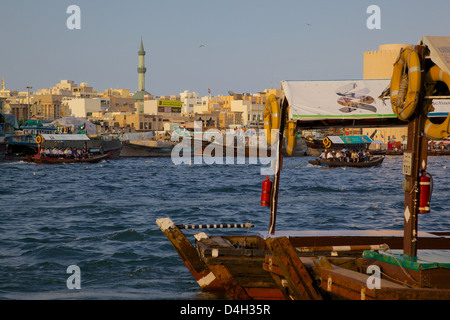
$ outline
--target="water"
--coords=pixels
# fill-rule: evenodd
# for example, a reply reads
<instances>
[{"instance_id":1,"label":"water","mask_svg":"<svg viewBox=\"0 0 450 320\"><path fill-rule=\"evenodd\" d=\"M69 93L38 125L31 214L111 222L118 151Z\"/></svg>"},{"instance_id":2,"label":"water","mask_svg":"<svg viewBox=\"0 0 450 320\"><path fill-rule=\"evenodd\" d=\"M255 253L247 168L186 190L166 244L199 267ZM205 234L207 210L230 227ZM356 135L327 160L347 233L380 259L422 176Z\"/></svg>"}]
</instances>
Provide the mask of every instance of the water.
<instances>
[{"instance_id":1,"label":"water","mask_svg":"<svg viewBox=\"0 0 450 320\"><path fill-rule=\"evenodd\" d=\"M268 208L260 207L260 188L264 177L260 174L261 165L173 165L170 159L121 159L95 164L40 165L18 161L0 163L0 299L214 299L215 297L201 291L167 239L155 224L156 218L171 217L176 224L236 223L252 222L255 226L250 232L267 232L269 217ZM308 157L285 158L281 178L277 230L388 229L403 230L402 157L387 157L381 166L372 168L327 168L315 167L307 164ZM450 157L429 157L429 171L434 177L434 189L431 214L419 216L419 230L450 230L450 212L448 199L450 192ZM81 290L68 290L66 282L70 275L65 271L71 264L80 267ZM243 232L230 230L212 230L207 233L215 234ZM188 238L193 239L193 231L188 231Z\"/></svg>"}]
</instances>

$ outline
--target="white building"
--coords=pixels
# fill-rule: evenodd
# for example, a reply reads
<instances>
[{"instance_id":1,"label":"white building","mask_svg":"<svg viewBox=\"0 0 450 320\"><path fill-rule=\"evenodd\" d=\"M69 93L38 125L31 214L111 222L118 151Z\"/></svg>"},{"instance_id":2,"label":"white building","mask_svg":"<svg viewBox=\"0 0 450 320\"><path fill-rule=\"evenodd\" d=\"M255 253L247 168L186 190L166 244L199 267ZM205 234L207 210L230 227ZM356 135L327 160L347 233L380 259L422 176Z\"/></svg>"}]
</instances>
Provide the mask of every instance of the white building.
<instances>
[{"instance_id":1,"label":"white building","mask_svg":"<svg viewBox=\"0 0 450 320\"><path fill-rule=\"evenodd\" d=\"M248 125L260 123L263 119L264 115L264 104L257 104L249 100L232 100L230 106L232 111L238 112L242 112L242 125Z\"/></svg>"},{"instance_id":2,"label":"white building","mask_svg":"<svg viewBox=\"0 0 450 320\"><path fill-rule=\"evenodd\" d=\"M183 114L187 114L200 113L204 111L208 111L208 97L204 97L200 98L197 92L191 92L188 90L183 91L185 92L180 93L180 99L182 103L182 108L181 113Z\"/></svg>"},{"instance_id":3,"label":"white building","mask_svg":"<svg viewBox=\"0 0 450 320\"><path fill-rule=\"evenodd\" d=\"M87 117L91 116L100 112L104 112L108 109L109 105L109 98L75 98L70 100L66 100L65 102L68 106L70 114L75 117Z\"/></svg>"}]
</instances>

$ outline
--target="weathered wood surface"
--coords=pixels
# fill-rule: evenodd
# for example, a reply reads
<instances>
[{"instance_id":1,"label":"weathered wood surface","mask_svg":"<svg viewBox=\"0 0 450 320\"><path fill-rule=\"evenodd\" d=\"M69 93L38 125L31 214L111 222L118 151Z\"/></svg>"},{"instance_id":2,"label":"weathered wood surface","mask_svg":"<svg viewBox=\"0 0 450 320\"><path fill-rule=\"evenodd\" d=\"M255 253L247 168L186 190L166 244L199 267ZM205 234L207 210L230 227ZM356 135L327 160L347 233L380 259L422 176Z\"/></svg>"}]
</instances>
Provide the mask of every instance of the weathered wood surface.
<instances>
[{"instance_id":1,"label":"weathered wood surface","mask_svg":"<svg viewBox=\"0 0 450 320\"><path fill-rule=\"evenodd\" d=\"M308 300L319 300L323 298L315 285L315 281L311 276L306 268L299 258L295 249L286 237L282 237L280 238L267 238L266 243L271 253L274 263L278 266L286 281L292 296L297 299Z\"/></svg>"},{"instance_id":2,"label":"weathered wood surface","mask_svg":"<svg viewBox=\"0 0 450 320\"><path fill-rule=\"evenodd\" d=\"M156 219L157 224L169 240L182 260L197 282L204 290L223 290L223 285L215 276L200 258L197 251L182 232L177 228L171 219L167 218Z\"/></svg>"}]
</instances>

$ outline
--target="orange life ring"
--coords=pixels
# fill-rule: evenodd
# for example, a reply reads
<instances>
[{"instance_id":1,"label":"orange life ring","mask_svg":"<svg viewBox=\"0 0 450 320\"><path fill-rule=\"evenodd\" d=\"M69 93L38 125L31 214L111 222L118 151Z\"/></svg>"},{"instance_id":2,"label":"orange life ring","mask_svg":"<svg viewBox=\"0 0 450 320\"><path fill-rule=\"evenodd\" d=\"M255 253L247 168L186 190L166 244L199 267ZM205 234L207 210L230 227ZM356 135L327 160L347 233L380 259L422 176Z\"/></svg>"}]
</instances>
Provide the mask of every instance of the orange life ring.
<instances>
[{"instance_id":1,"label":"orange life ring","mask_svg":"<svg viewBox=\"0 0 450 320\"><path fill-rule=\"evenodd\" d=\"M411 47L407 47L402 49L397 60L394 64L394 68L391 80L390 88L391 94L390 92L391 105L394 112L399 120L407 121L413 114L417 105L421 88L421 68L419 56L415 50ZM407 79L405 72L407 67Z\"/></svg>"}]
</instances>

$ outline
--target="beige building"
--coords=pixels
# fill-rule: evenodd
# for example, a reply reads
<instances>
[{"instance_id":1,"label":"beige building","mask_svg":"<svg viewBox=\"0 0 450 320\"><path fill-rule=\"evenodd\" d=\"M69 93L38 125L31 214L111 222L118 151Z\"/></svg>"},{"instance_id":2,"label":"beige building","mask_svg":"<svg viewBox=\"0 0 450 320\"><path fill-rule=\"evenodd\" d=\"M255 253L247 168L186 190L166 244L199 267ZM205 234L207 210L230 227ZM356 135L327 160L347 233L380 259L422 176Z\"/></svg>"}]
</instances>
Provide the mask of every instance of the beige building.
<instances>
[{"instance_id":1,"label":"beige building","mask_svg":"<svg viewBox=\"0 0 450 320\"><path fill-rule=\"evenodd\" d=\"M163 116L159 115L137 114L112 114L112 119L103 121L103 127L107 130L111 131L116 130L123 128L125 132L131 132L148 131L152 130L157 131L162 131L164 128Z\"/></svg>"},{"instance_id":2,"label":"beige building","mask_svg":"<svg viewBox=\"0 0 450 320\"><path fill-rule=\"evenodd\" d=\"M380 45L378 51L369 51L364 53L364 58L363 79L390 79L393 71L393 65L398 57L401 49L407 46L407 44L386 44L384 45ZM401 142L406 141L407 137L407 125L405 121L405 127L380 128L374 129L375 128L365 129L364 128L362 133L372 137L373 140L379 140L385 143L396 141Z\"/></svg>"},{"instance_id":3,"label":"beige building","mask_svg":"<svg viewBox=\"0 0 450 320\"><path fill-rule=\"evenodd\" d=\"M31 118L35 119L39 119L54 120L62 117L66 117L70 115L67 105L62 104L62 100L63 96L50 94L46 94L44 95L35 95L33 103L31 107Z\"/></svg>"}]
</instances>

